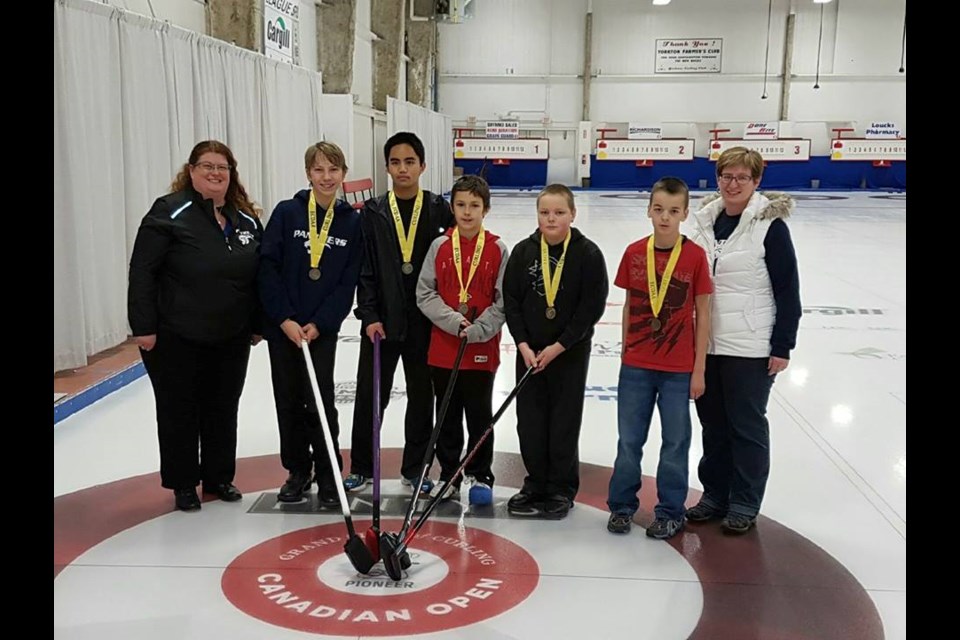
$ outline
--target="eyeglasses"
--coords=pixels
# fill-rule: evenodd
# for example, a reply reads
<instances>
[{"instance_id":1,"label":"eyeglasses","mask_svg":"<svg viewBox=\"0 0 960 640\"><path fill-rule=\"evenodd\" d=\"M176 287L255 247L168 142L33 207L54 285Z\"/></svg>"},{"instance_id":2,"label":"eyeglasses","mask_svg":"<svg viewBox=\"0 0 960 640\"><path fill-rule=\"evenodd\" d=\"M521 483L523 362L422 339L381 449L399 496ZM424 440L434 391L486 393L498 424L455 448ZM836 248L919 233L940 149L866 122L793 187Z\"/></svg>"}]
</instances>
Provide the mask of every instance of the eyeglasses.
<instances>
[{"instance_id":1,"label":"eyeglasses","mask_svg":"<svg viewBox=\"0 0 960 640\"><path fill-rule=\"evenodd\" d=\"M208 173L219 172L229 172L232 167L226 164L215 164L208 162L201 162L194 165L196 167Z\"/></svg>"},{"instance_id":2,"label":"eyeglasses","mask_svg":"<svg viewBox=\"0 0 960 640\"><path fill-rule=\"evenodd\" d=\"M752 176L748 175L739 175L723 174L719 176L719 181L725 184L729 184L735 180L739 185L744 185L753 180Z\"/></svg>"}]
</instances>

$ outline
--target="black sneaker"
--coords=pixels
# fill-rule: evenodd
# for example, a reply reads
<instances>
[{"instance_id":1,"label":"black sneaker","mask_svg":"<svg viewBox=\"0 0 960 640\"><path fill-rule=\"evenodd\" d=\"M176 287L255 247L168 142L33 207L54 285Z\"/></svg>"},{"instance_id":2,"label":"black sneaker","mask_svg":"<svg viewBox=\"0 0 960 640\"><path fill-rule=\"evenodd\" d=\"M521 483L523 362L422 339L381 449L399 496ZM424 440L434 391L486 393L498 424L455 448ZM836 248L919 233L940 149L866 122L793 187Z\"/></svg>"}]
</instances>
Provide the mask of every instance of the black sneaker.
<instances>
[{"instance_id":1,"label":"black sneaker","mask_svg":"<svg viewBox=\"0 0 960 640\"><path fill-rule=\"evenodd\" d=\"M630 514L616 513L611 513L607 525L607 530L612 533L625 534L630 531L632 523L632 517Z\"/></svg>"},{"instance_id":2,"label":"black sneaker","mask_svg":"<svg viewBox=\"0 0 960 640\"><path fill-rule=\"evenodd\" d=\"M339 493L338 495L337 487L331 483L327 482L319 485L318 497L321 506L328 508L336 508L340 506Z\"/></svg>"},{"instance_id":3,"label":"black sneaker","mask_svg":"<svg viewBox=\"0 0 960 640\"><path fill-rule=\"evenodd\" d=\"M312 475L308 472L298 472L296 473L291 473L279 492L278 496L278 500L282 502L298 502L303 498L303 494L309 491L313 480Z\"/></svg>"},{"instance_id":4,"label":"black sneaker","mask_svg":"<svg viewBox=\"0 0 960 640\"><path fill-rule=\"evenodd\" d=\"M510 498L507 504L508 513L513 516L522 517L529 517L541 515L541 503L539 499L532 494L521 491Z\"/></svg>"},{"instance_id":5,"label":"black sneaker","mask_svg":"<svg viewBox=\"0 0 960 640\"><path fill-rule=\"evenodd\" d=\"M724 517L726 514L726 510L710 506L702 501L686 511L686 520L693 522L703 522Z\"/></svg>"},{"instance_id":6,"label":"black sneaker","mask_svg":"<svg viewBox=\"0 0 960 640\"><path fill-rule=\"evenodd\" d=\"M548 496L544 501L542 511L542 517L546 519L557 520L565 518L574 505L573 501L569 498L559 494Z\"/></svg>"},{"instance_id":7,"label":"black sneaker","mask_svg":"<svg viewBox=\"0 0 960 640\"><path fill-rule=\"evenodd\" d=\"M728 513L721 522L721 527L724 533L739 535L747 533L756 523L756 517L749 517L741 514L733 513Z\"/></svg>"},{"instance_id":8,"label":"black sneaker","mask_svg":"<svg viewBox=\"0 0 960 640\"><path fill-rule=\"evenodd\" d=\"M646 533L647 537L658 539L668 539L674 536L684 528L684 519L678 519L656 518L654 522L647 528Z\"/></svg>"},{"instance_id":9,"label":"black sneaker","mask_svg":"<svg viewBox=\"0 0 960 640\"><path fill-rule=\"evenodd\" d=\"M175 498L175 505L178 510L190 512L191 511L196 511L201 509L201 503L195 488L181 489L174 490Z\"/></svg>"}]
</instances>

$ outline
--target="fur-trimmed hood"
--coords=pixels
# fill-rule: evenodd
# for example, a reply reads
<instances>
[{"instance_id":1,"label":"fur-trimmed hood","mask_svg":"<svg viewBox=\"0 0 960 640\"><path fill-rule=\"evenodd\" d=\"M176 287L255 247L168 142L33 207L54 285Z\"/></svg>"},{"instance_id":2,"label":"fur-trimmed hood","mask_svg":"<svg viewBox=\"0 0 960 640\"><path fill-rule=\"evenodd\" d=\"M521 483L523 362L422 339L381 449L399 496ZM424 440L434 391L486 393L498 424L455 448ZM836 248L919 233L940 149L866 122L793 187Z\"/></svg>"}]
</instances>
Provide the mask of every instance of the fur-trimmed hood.
<instances>
[{"instance_id":1,"label":"fur-trimmed hood","mask_svg":"<svg viewBox=\"0 0 960 640\"><path fill-rule=\"evenodd\" d=\"M744 211L751 210L755 212L754 217L758 220L774 219L779 218L785 220L791 215L795 206L795 201L791 196L783 192L772 191L766 192L756 191ZM702 221L708 213L712 222L723 209L723 201L720 193L713 193L704 198L695 216Z\"/></svg>"}]
</instances>

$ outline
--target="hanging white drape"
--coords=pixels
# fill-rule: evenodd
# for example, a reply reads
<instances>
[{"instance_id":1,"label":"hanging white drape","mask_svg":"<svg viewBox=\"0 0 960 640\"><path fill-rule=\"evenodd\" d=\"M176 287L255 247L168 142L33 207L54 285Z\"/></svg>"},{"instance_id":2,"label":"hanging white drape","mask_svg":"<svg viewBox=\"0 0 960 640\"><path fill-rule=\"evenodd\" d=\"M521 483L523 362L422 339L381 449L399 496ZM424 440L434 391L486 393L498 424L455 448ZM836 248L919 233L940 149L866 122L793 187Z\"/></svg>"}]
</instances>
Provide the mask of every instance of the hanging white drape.
<instances>
[{"instance_id":1,"label":"hanging white drape","mask_svg":"<svg viewBox=\"0 0 960 640\"><path fill-rule=\"evenodd\" d=\"M427 169L421 178L421 187L438 194L448 193L453 184L453 143L452 118L410 103L387 97L387 131L388 137L400 131L409 131L417 134L424 143Z\"/></svg>"},{"instance_id":2,"label":"hanging white drape","mask_svg":"<svg viewBox=\"0 0 960 640\"><path fill-rule=\"evenodd\" d=\"M87 356L123 342L128 333L126 313L127 266L139 223L156 198L164 194L197 141L216 138L228 144L236 156L240 178L252 199L268 214L277 202L304 185L303 153L307 146L323 138L320 74L267 59L256 53L146 17L87 0L61 0L55 3L54 82L55 181L54 188L54 371L85 365Z\"/></svg>"}]
</instances>

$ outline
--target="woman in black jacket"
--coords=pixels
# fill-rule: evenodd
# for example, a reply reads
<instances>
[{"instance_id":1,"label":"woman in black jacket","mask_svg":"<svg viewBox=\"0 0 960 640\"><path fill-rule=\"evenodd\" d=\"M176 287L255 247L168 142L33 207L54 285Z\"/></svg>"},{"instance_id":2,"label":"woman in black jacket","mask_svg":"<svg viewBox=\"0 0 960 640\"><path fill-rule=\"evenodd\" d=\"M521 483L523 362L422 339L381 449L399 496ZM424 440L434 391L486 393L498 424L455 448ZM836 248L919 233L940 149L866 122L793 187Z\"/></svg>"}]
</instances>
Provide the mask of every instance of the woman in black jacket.
<instances>
[{"instance_id":1,"label":"woman in black jacket","mask_svg":"<svg viewBox=\"0 0 960 640\"><path fill-rule=\"evenodd\" d=\"M161 464L161 486L174 491L176 508L189 512L201 508L196 488L202 480L203 490L231 503L243 498L234 485L238 405L245 378L251 345L260 341L258 325L259 307L256 283L262 227L253 204L238 178L236 161L228 146L211 139L197 144L171 186L171 193L157 199L140 224L130 264L128 296L128 319L155 393Z\"/></svg>"}]
</instances>

